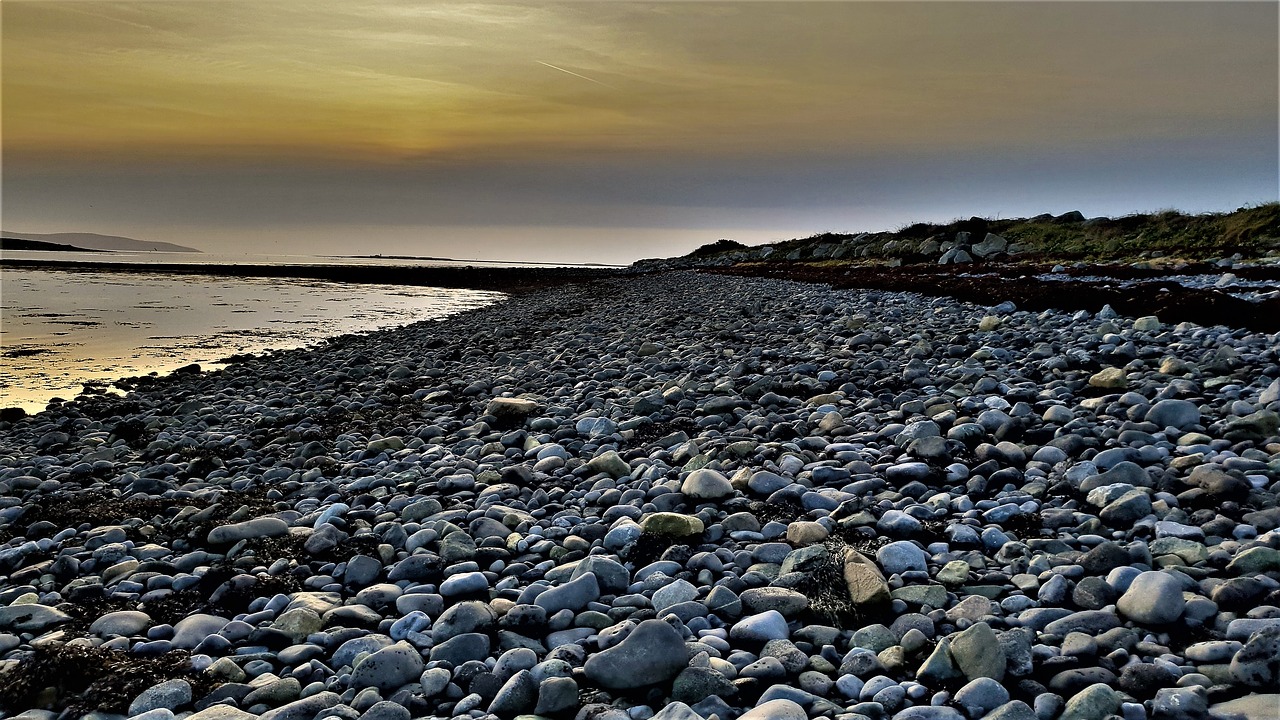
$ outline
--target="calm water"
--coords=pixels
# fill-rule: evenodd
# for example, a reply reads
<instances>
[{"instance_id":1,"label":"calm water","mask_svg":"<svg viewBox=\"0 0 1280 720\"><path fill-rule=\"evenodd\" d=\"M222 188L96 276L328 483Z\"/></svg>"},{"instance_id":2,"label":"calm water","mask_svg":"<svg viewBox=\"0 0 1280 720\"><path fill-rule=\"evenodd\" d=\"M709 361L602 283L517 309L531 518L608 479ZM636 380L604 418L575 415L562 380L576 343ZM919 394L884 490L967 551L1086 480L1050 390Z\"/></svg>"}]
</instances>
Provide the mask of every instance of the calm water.
<instances>
[{"instance_id":1,"label":"calm water","mask_svg":"<svg viewBox=\"0 0 1280 720\"><path fill-rule=\"evenodd\" d=\"M193 362L207 366L230 355L304 346L327 337L394 326L443 317L502 299L501 292L257 278L3 269L0 278L0 407L21 406L29 412L41 410L53 396L70 399L79 393L85 381L105 382L155 371L165 373ZM154 252L147 259L161 261Z\"/></svg>"},{"instance_id":2,"label":"calm water","mask_svg":"<svg viewBox=\"0 0 1280 720\"><path fill-rule=\"evenodd\" d=\"M263 255L157 252L78 252L3 250L3 258L50 261L77 261L99 263L135 263L201 265L231 265L240 264L263 265L332 265L351 266L440 267L490 266L519 267L576 266L571 263L512 262L505 261L455 260L422 257L388 256L355 257L351 256ZM596 264L582 266L610 267Z\"/></svg>"}]
</instances>

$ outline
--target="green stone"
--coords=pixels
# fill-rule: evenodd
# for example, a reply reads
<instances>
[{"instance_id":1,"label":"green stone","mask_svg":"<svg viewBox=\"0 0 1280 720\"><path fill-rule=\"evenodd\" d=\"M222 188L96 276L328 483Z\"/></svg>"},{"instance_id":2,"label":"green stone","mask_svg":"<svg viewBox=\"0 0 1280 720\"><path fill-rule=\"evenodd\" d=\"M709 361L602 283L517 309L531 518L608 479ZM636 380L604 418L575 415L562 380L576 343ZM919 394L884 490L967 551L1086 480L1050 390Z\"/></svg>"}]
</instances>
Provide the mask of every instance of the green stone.
<instances>
[{"instance_id":1,"label":"green stone","mask_svg":"<svg viewBox=\"0 0 1280 720\"><path fill-rule=\"evenodd\" d=\"M940 582L948 587L956 587L961 585L967 580L970 569L970 565L966 562L961 560L954 560L949 562L941 568L937 574L936 579ZM934 607L940 607L935 604Z\"/></svg>"},{"instance_id":2,"label":"green stone","mask_svg":"<svg viewBox=\"0 0 1280 720\"><path fill-rule=\"evenodd\" d=\"M1259 546L1245 550L1234 557L1227 566L1227 571L1239 574L1248 575L1273 571L1280 571L1280 551L1269 547Z\"/></svg>"},{"instance_id":3,"label":"green stone","mask_svg":"<svg viewBox=\"0 0 1280 720\"><path fill-rule=\"evenodd\" d=\"M1192 565L1207 560L1209 552L1203 544L1189 540L1178 538L1169 537L1155 540L1149 546L1152 556L1169 555L1175 555L1180 558L1186 563Z\"/></svg>"},{"instance_id":4,"label":"green stone","mask_svg":"<svg viewBox=\"0 0 1280 720\"><path fill-rule=\"evenodd\" d=\"M662 535L678 537L701 534L705 528L703 521L699 517L667 512L653 513L642 519L641 524L642 529L646 532Z\"/></svg>"},{"instance_id":5,"label":"green stone","mask_svg":"<svg viewBox=\"0 0 1280 720\"><path fill-rule=\"evenodd\" d=\"M1103 720L1109 716L1115 714L1119 708L1120 698L1107 684L1098 683L1087 687L1069 699L1060 720Z\"/></svg>"},{"instance_id":6,"label":"green stone","mask_svg":"<svg viewBox=\"0 0 1280 720\"><path fill-rule=\"evenodd\" d=\"M999 598L1005 591L1004 586L994 585L967 585L962 588L964 594L971 595L978 595L993 600Z\"/></svg>"},{"instance_id":7,"label":"green stone","mask_svg":"<svg viewBox=\"0 0 1280 720\"><path fill-rule=\"evenodd\" d=\"M927 605L936 610L945 606L947 595L945 588L940 585L913 585L902 587L891 591L892 598L904 601L909 604L918 606Z\"/></svg>"}]
</instances>

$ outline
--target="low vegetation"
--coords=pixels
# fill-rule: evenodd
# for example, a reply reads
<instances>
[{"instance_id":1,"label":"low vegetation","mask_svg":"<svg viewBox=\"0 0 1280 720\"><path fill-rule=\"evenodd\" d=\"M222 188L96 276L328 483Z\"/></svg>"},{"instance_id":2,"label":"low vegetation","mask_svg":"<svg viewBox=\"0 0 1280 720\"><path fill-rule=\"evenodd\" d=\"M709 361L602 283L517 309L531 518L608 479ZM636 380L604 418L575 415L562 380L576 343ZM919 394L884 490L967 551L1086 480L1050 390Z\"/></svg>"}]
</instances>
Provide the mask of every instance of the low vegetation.
<instances>
[{"instance_id":1,"label":"low vegetation","mask_svg":"<svg viewBox=\"0 0 1280 720\"><path fill-rule=\"evenodd\" d=\"M1087 218L1079 212L1012 219L969 218L945 224L915 223L891 232L867 233L824 233L774 244L771 252L761 258L757 249L745 249L746 257L742 245L724 240L701 247L685 257L689 259L780 260L814 260L899 259L907 262L936 260L939 246L944 249L962 233L969 233L970 242L977 243L991 232L1007 240L1010 249L999 258L1027 261L1064 260L1112 261L1164 256L1195 260L1233 256L1258 257L1280 252L1280 201L1243 207L1230 213L1185 214L1174 209L1114 218Z\"/></svg>"}]
</instances>

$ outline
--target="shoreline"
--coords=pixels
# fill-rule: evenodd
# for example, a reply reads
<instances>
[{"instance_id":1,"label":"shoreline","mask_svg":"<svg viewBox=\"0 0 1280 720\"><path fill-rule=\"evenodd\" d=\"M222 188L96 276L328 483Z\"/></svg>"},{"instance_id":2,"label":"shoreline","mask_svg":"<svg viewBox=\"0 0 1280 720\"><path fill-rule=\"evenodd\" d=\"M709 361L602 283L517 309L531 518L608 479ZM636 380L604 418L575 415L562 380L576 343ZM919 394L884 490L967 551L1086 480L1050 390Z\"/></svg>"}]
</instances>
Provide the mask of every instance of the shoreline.
<instances>
[{"instance_id":1,"label":"shoreline","mask_svg":"<svg viewBox=\"0 0 1280 720\"><path fill-rule=\"evenodd\" d=\"M0 269L39 269L81 272L161 273L165 274L243 277L261 277L355 283L404 285L499 291L518 294L566 283L582 282L619 274L610 268L558 267L506 267L468 266L452 267L230 264L127 263L0 258Z\"/></svg>"},{"instance_id":2,"label":"shoreline","mask_svg":"<svg viewBox=\"0 0 1280 720\"><path fill-rule=\"evenodd\" d=\"M41 269L83 272L159 273L200 276L259 277L487 290L521 294L560 285L681 270L750 277L766 277L827 285L832 288L912 292L979 303L998 295L1030 308L1097 311L1107 304L1120 313L1136 316L1155 315L1166 321L1211 325L1219 322L1260 332L1280 333L1280 295L1250 300L1231 295L1232 285L1191 287L1164 279L1173 276L1231 275L1247 282L1273 282L1280 289L1280 266L1265 265L1225 268L1201 262L1166 268L1082 262L1066 268L1037 262L991 262L967 265L808 262L804 261L748 262L719 266L638 263L630 267L568 266L492 267L486 265L454 267L232 264L120 263L0 258L0 269ZM1037 275L1053 275L1057 280L1038 279Z\"/></svg>"},{"instance_id":3,"label":"shoreline","mask_svg":"<svg viewBox=\"0 0 1280 720\"><path fill-rule=\"evenodd\" d=\"M0 617L0 705L21 710L51 683L53 704L123 713L170 696L177 712L229 701L243 716L357 715L382 700L421 716L612 713L643 704L668 719L734 715L754 707L793 716L959 719L996 710L1009 718L1103 706L1108 714L1193 706L1257 714L1275 705L1271 644L1280 640L1280 415L1280 368L1267 335L1108 314L1026 310L998 295L982 305L879 290L838 290L781 280L680 272L549 287L433 322L334 338L316 347L247 358L220 371L137 379L129 397L82 396L49 412L0 426L0 597L34 600ZM74 662L73 637L91 646L92 662ZM68 695L81 679L98 681L98 695Z\"/></svg>"}]
</instances>

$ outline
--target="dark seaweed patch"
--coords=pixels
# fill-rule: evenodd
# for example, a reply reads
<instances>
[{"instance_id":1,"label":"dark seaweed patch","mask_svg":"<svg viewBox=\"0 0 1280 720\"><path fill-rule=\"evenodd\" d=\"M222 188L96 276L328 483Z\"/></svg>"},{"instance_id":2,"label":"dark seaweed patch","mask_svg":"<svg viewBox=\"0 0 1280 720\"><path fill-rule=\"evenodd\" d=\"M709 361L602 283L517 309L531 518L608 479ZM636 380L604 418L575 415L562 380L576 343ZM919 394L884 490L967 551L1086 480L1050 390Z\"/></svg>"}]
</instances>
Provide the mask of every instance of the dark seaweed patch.
<instances>
[{"instance_id":1,"label":"dark seaweed patch","mask_svg":"<svg viewBox=\"0 0 1280 720\"><path fill-rule=\"evenodd\" d=\"M623 559L631 563L638 568L643 567L660 559L668 549L679 544L685 543L688 539L674 536L649 532L644 532L621 554Z\"/></svg>"},{"instance_id":2,"label":"dark seaweed patch","mask_svg":"<svg viewBox=\"0 0 1280 720\"><path fill-rule=\"evenodd\" d=\"M788 524L805 516L805 509L799 504L790 500L781 500L774 502L755 502L750 507L752 512L762 524L773 521Z\"/></svg>"},{"instance_id":3,"label":"dark seaweed patch","mask_svg":"<svg viewBox=\"0 0 1280 720\"><path fill-rule=\"evenodd\" d=\"M29 657L0 673L0 707L15 713L36 707L64 710L72 717L95 711L110 713L125 713L131 700L143 691L166 680L183 679L192 684L194 697L203 697L217 685L212 679L192 668L188 654L182 651L174 651L154 657L146 657L80 644L61 644L34 650Z\"/></svg>"},{"instance_id":4,"label":"dark seaweed patch","mask_svg":"<svg viewBox=\"0 0 1280 720\"><path fill-rule=\"evenodd\" d=\"M1018 537L1023 539L1043 537L1044 533L1043 518L1039 512L1015 515L1001 523L1002 529L1013 533Z\"/></svg>"},{"instance_id":5,"label":"dark seaweed patch","mask_svg":"<svg viewBox=\"0 0 1280 720\"><path fill-rule=\"evenodd\" d=\"M680 417L667 421L645 424L636 428L628 444L634 447L641 447L652 443L659 439L677 432L684 432L692 436L697 433L697 425L689 418Z\"/></svg>"}]
</instances>

